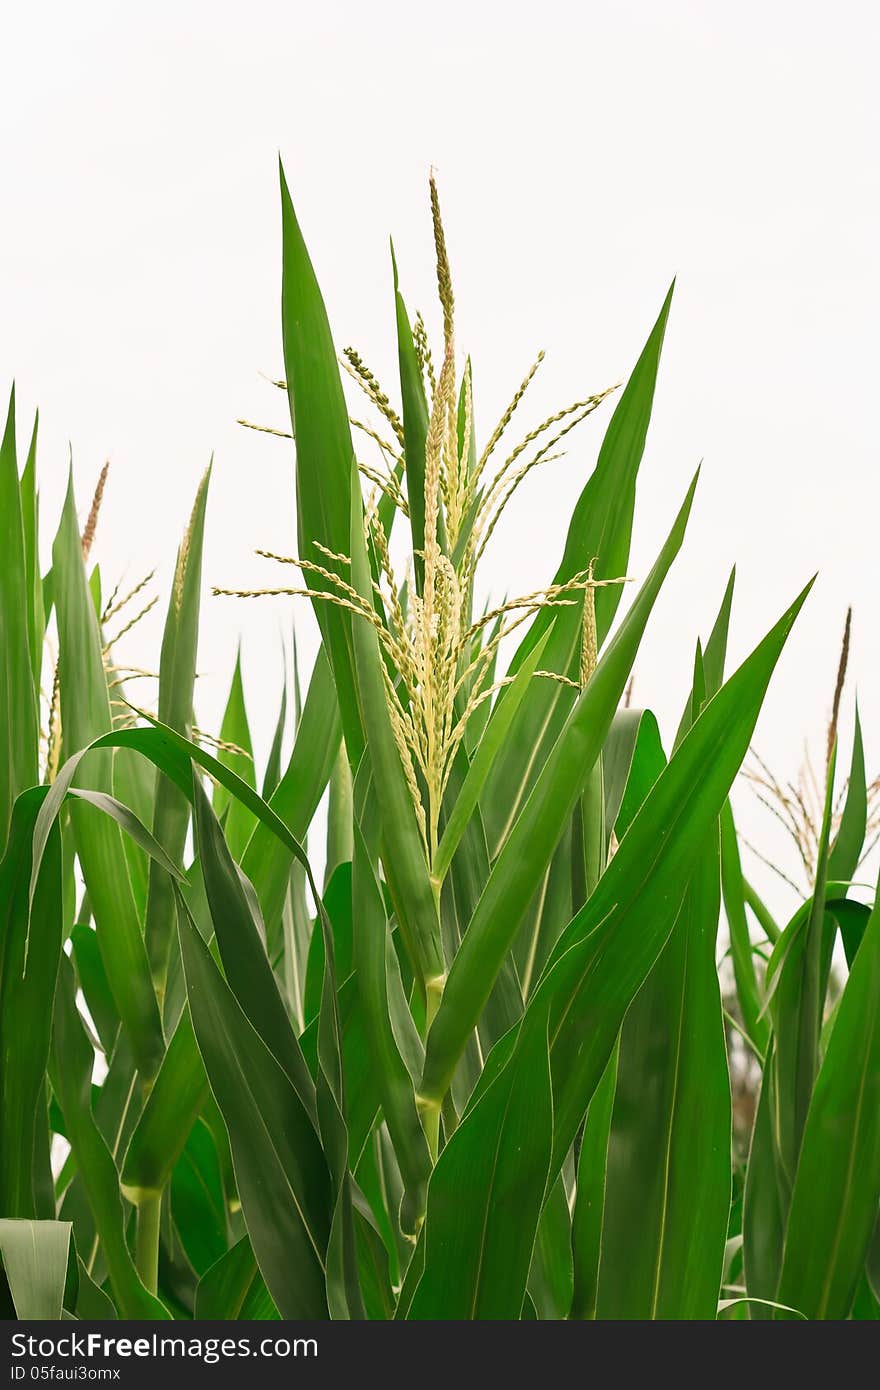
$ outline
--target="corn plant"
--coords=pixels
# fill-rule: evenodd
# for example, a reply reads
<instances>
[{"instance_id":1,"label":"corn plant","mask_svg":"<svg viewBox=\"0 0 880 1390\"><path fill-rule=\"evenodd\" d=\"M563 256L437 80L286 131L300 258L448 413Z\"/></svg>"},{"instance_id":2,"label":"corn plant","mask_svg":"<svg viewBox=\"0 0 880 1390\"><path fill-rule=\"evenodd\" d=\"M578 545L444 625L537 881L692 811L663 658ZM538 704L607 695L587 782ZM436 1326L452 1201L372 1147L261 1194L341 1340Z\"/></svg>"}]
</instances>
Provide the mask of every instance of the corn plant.
<instances>
[{"instance_id":1,"label":"corn plant","mask_svg":"<svg viewBox=\"0 0 880 1390\"><path fill-rule=\"evenodd\" d=\"M631 669L663 583L684 544L697 478L669 517L669 535L646 575L629 575L635 502L672 290L625 385L600 389L517 432L540 355L483 442L477 433L472 366L456 346L453 281L435 184L430 185L441 338L408 311L392 264L400 381L389 395L354 348L337 355L318 284L282 173L282 333L290 430L256 426L294 441L297 537L289 555L261 552L275 576L261 589L214 588L220 602L294 594L312 606L322 642L302 698L298 670L282 692L271 752L258 780L239 661L221 727L209 736L193 718L209 469L177 553L153 702L132 692L151 673L118 664L114 646L143 610L148 583L104 599L93 550L105 473L81 532L71 478L47 573L40 570L36 427L20 474L13 397L0 455L0 708L5 725L0 782L0 1235L6 1312L23 1317L394 1319L873 1317L880 1311L880 921L850 894L869 819L859 725L842 813L834 818L836 737L832 736L810 894L781 930L744 876L729 794L749 748L762 700L809 585L725 680L733 576L682 692L683 718L667 753L654 715L629 704ZM609 415L598 454L541 589L493 603L482 586L481 563L514 492L580 426ZM722 897L735 980L735 1025L762 1082L746 1164L732 1158L728 1032L718 973ZM849 972L835 999L828 992L836 943ZM323 878L312 869L327 803Z\"/></svg>"}]
</instances>

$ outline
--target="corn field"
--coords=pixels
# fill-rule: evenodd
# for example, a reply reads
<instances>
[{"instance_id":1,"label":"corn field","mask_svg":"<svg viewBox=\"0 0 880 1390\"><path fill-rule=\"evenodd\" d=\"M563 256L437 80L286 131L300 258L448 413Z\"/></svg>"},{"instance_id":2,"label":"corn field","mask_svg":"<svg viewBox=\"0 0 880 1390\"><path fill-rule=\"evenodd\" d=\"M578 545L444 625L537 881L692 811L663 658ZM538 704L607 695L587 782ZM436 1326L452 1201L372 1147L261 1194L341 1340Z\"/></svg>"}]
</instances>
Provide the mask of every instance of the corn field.
<instances>
[{"instance_id":1,"label":"corn field","mask_svg":"<svg viewBox=\"0 0 880 1390\"><path fill-rule=\"evenodd\" d=\"M724 669L735 576L717 575L718 618L696 644L675 732L632 701L632 666L670 568L684 563L696 480L666 519L668 536L648 573L632 575L629 543L672 290L627 378L531 423L528 394L539 356L485 440L477 437L471 364L457 346L453 281L435 183L430 193L441 336L408 310L393 267L399 380L380 384L357 350L338 351L283 173L282 331L289 432L295 468L296 532L287 555L264 552L265 588L234 588L237 556L227 556L227 587L207 593L201 553L211 510L209 468L180 542L159 655L124 667L115 646L151 604L149 583L110 589L100 568L101 479L91 507L78 508L72 475L47 569L40 562L38 429L24 436L11 399L0 455L0 1243L3 1316L24 1319L319 1320L868 1319L880 1316L880 919L852 890L875 825L857 712L853 747L837 748L846 659L841 662L825 761L809 797L750 762L752 783L795 838L809 883L790 922L777 922L750 882L730 802L776 665L811 584L767 620L739 669ZM194 710L201 605L224 604L232 622L275 595L294 595L321 631L314 669L277 691L277 728L266 765L256 768L239 662L220 729L202 731ZM480 564L519 484L560 452L580 425L605 435L541 590L488 600Z\"/></svg>"}]
</instances>

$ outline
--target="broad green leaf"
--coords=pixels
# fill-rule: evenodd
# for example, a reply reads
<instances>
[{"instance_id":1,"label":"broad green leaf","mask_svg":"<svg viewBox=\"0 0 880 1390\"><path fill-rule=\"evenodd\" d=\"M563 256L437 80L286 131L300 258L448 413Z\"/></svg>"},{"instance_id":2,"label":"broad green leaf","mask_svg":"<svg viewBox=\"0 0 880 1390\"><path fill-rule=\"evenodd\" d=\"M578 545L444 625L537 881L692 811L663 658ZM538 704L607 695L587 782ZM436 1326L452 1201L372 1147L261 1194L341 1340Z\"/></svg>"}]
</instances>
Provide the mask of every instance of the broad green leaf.
<instances>
[{"instance_id":1,"label":"broad green leaf","mask_svg":"<svg viewBox=\"0 0 880 1390\"><path fill-rule=\"evenodd\" d=\"M615 1046L604 1073L590 1100L585 1119L577 1168L576 1197L572 1220L573 1294L570 1315L571 1319L590 1320L595 1319L604 1215L609 1139L616 1083L618 1050Z\"/></svg>"},{"instance_id":2,"label":"broad green leaf","mask_svg":"<svg viewBox=\"0 0 880 1390\"><path fill-rule=\"evenodd\" d=\"M569 826L556 849L547 870L529 906L514 947L513 954L524 1000L529 998L560 935L572 917L571 830Z\"/></svg>"},{"instance_id":3,"label":"broad green leaf","mask_svg":"<svg viewBox=\"0 0 880 1390\"><path fill-rule=\"evenodd\" d=\"M277 1319L279 1315L269 1294L258 1268L248 1236L242 1236L201 1278L197 1288L194 1315L196 1320Z\"/></svg>"},{"instance_id":4,"label":"broad green leaf","mask_svg":"<svg viewBox=\"0 0 880 1390\"><path fill-rule=\"evenodd\" d=\"M606 855L632 771L635 754L643 719L653 717L648 710L623 708L616 711L604 745L602 754L605 807Z\"/></svg>"},{"instance_id":5,"label":"broad green leaf","mask_svg":"<svg viewBox=\"0 0 880 1390\"><path fill-rule=\"evenodd\" d=\"M53 1090L63 1113L66 1131L100 1239L100 1245L119 1312L125 1318L165 1319L168 1315L162 1303L147 1291L136 1272L125 1238L125 1213L119 1191L117 1171L111 1152L94 1119L91 1100L92 1049L76 1007L73 971L67 957L62 953L54 1016L54 1033L51 1075Z\"/></svg>"},{"instance_id":6,"label":"broad green leaf","mask_svg":"<svg viewBox=\"0 0 880 1390\"><path fill-rule=\"evenodd\" d=\"M852 1304L874 1231L880 1199L880 913L875 909L855 958L839 1007L810 1103L791 1200L778 1300L796 1307L812 1319L845 1319Z\"/></svg>"},{"instance_id":7,"label":"broad green leaf","mask_svg":"<svg viewBox=\"0 0 880 1390\"><path fill-rule=\"evenodd\" d=\"M563 1320L569 1317L573 1291L572 1223L564 1181L561 1175L554 1184L540 1217L527 1288L540 1320Z\"/></svg>"},{"instance_id":8,"label":"broad green leaf","mask_svg":"<svg viewBox=\"0 0 880 1390\"><path fill-rule=\"evenodd\" d=\"M667 759L664 751L656 718L649 710L645 710L640 723L631 765L622 799L614 824L615 834L618 842L622 839L667 764Z\"/></svg>"},{"instance_id":9,"label":"broad green leaf","mask_svg":"<svg viewBox=\"0 0 880 1390\"><path fill-rule=\"evenodd\" d=\"M849 1315L852 1320L875 1320L880 1319L880 1302L876 1298L867 1277L863 1275L859 1282L854 1300Z\"/></svg>"},{"instance_id":10,"label":"broad green leaf","mask_svg":"<svg viewBox=\"0 0 880 1390\"><path fill-rule=\"evenodd\" d=\"M332 674L322 646L318 654L297 728L294 746L285 773L267 802L296 839L303 840L328 782L340 742L340 724ZM272 959L281 952L281 913L288 887L293 854L281 839L261 821L255 827L242 859L242 869L254 886L259 898Z\"/></svg>"},{"instance_id":11,"label":"broad green leaf","mask_svg":"<svg viewBox=\"0 0 880 1390\"><path fill-rule=\"evenodd\" d=\"M864 904L845 897L829 904L829 910L840 931L848 968L851 968L870 916L871 909Z\"/></svg>"},{"instance_id":12,"label":"broad green leaf","mask_svg":"<svg viewBox=\"0 0 880 1390\"><path fill-rule=\"evenodd\" d=\"M129 1142L122 1165L120 1182L123 1193L134 1203L146 1195L159 1193L164 1189L207 1095L208 1083L203 1063L196 1044L189 1009L185 1008L170 1041L155 1082Z\"/></svg>"},{"instance_id":13,"label":"broad green leaf","mask_svg":"<svg viewBox=\"0 0 880 1390\"><path fill-rule=\"evenodd\" d=\"M774 1298L778 1285L788 1204L788 1192L784 1191L778 1167L774 1137L775 1091L773 1060L773 1040L771 1036L758 1097L747 1166L743 1213L743 1249L746 1284L749 1295L759 1301L750 1307L750 1317L755 1320L768 1320L771 1314L761 1301Z\"/></svg>"},{"instance_id":14,"label":"broad green leaf","mask_svg":"<svg viewBox=\"0 0 880 1390\"><path fill-rule=\"evenodd\" d=\"M193 776L194 820L198 853L210 912L226 978L243 1013L287 1076L307 1114L315 1118L314 1088L302 1053L293 1031L266 954L259 923L255 919L241 872L235 863L198 777Z\"/></svg>"},{"instance_id":15,"label":"broad green leaf","mask_svg":"<svg viewBox=\"0 0 880 1390\"><path fill-rule=\"evenodd\" d=\"M533 1014L528 1027L523 1027L510 1062L474 1105L446 1145L430 1180L424 1235L424 1269L408 1314L410 1319L520 1319L551 1157L553 1119L545 1012L543 1019Z\"/></svg>"},{"instance_id":16,"label":"broad green leaf","mask_svg":"<svg viewBox=\"0 0 880 1390\"><path fill-rule=\"evenodd\" d=\"M328 1170L316 1131L287 1075L255 1032L215 965L183 901L178 894L178 919L181 949L194 1028L210 1083L228 1127L238 1189L251 1240L263 1275L282 1316L294 1318L326 1318L325 1262L330 1223Z\"/></svg>"},{"instance_id":17,"label":"broad green leaf","mask_svg":"<svg viewBox=\"0 0 880 1390\"><path fill-rule=\"evenodd\" d=\"M731 1192L730 1139L730 1089L715 954L720 898L717 828L702 850L669 941L626 1017L621 1034L616 1088L607 1163L601 1259L596 1316L601 1319L713 1318L719 1295Z\"/></svg>"},{"instance_id":18,"label":"broad green leaf","mask_svg":"<svg viewBox=\"0 0 880 1390\"><path fill-rule=\"evenodd\" d=\"M339 988L337 1001L342 1039L343 1068L346 1091L345 1117L349 1140L350 1168L355 1171L364 1148L375 1125L380 1105L367 1037L363 1013L359 1006L355 979L351 975ZM318 1077L318 1014L305 1029L299 1040L311 1074Z\"/></svg>"},{"instance_id":19,"label":"broad green leaf","mask_svg":"<svg viewBox=\"0 0 880 1390\"><path fill-rule=\"evenodd\" d=\"M112 1300L93 1279L82 1260L78 1258L78 1287L75 1312L78 1320L94 1321L113 1320L117 1319L117 1311Z\"/></svg>"},{"instance_id":20,"label":"broad green leaf","mask_svg":"<svg viewBox=\"0 0 880 1390\"><path fill-rule=\"evenodd\" d=\"M199 1275L207 1272L226 1251L228 1240L225 1200L220 1161L210 1130L203 1121L197 1120L191 1130L171 1176L170 1203L174 1229L190 1266Z\"/></svg>"},{"instance_id":21,"label":"broad green leaf","mask_svg":"<svg viewBox=\"0 0 880 1390\"><path fill-rule=\"evenodd\" d=\"M346 404L325 306L292 204L284 172L280 170L283 250L282 321L285 372L293 432L296 443L296 491L298 538L301 556L348 577L340 564L315 550L315 542L338 554L349 554L352 501L361 502ZM364 749L354 670L350 613L334 604L316 598L313 606L334 675L349 762L356 768ZM309 575L309 588L333 592L331 585L318 574Z\"/></svg>"},{"instance_id":22,"label":"broad green leaf","mask_svg":"<svg viewBox=\"0 0 880 1390\"><path fill-rule=\"evenodd\" d=\"M62 1305L67 1277L71 1227L68 1222L21 1219L0 1219L0 1255L19 1320L60 1320L62 1313Z\"/></svg>"}]
</instances>

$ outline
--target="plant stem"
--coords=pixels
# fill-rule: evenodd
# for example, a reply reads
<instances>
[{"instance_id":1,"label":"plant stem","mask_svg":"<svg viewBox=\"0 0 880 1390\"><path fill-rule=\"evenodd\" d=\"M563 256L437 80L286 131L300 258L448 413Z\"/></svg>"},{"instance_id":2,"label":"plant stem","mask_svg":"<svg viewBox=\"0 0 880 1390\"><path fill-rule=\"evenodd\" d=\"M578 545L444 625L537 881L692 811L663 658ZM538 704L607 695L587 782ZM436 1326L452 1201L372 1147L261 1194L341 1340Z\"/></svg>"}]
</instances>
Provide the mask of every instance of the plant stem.
<instances>
[{"instance_id":1,"label":"plant stem","mask_svg":"<svg viewBox=\"0 0 880 1390\"><path fill-rule=\"evenodd\" d=\"M135 1257L137 1271L143 1283L151 1294L156 1294L158 1285L158 1257L161 1210L161 1192L144 1194L137 1207Z\"/></svg>"},{"instance_id":2,"label":"plant stem","mask_svg":"<svg viewBox=\"0 0 880 1390\"><path fill-rule=\"evenodd\" d=\"M434 1101L426 1102L421 1097L417 1097L417 1105L426 1137L431 1158L433 1164L436 1164L439 1154L439 1133L441 1106Z\"/></svg>"}]
</instances>

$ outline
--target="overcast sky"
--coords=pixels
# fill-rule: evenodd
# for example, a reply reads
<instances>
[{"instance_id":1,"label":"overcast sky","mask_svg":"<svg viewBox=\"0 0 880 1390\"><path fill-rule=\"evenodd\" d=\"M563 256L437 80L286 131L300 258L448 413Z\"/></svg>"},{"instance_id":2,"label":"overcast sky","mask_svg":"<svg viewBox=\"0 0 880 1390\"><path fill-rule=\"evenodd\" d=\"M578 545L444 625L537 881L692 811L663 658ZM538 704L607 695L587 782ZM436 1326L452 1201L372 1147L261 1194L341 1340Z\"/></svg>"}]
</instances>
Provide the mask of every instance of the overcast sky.
<instances>
[{"instance_id":1,"label":"overcast sky","mask_svg":"<svg viewBox=\"0 0 880 1390\"><path fill-rule=\"evenodd\" d=\"M427 170L437 168L456 283L459 344L474 356L477 421L485 436L540 346L548 352L525 423L620 378L631 369L674 274L678 280L640 489L631 574L645 575L699 460L705 463L690 531L637 663L637 693L671 733L684 700L695 637L709 627L731 564L738 563L731 657L742 658L817 568L821 577L785 654L759 727L758 746L782 776L795 774L805 736L820 760L845 607L855 605L852 667L867 725L869 771L880 765L880 625L878 619L877 323L880 319L877 6L770 2L460 3L154 3L146 8L84 2L6 7L0 109L0 386L17 379L22 434L39 404L44 531L50 544L65 484L69 441L82 512L104 459L112 463L97 552L107 584L158 566L165 587L198 478L213 450L216 462L209 512L205 580L223 585L263 578L252 548L294 548L292 457L288 444L239 429L238 415L285 427L285 401L259 374L280 374L278 156L280 151L340 347L354 342L384 382L396 383L388 236L394 237L406 300L434 316ZM546 583L555 568L571 507L595 458L607 410L583 426L565 459L526 486L495 539L485 573L496 594ZM276 706L286 608L206 599L200 658L199 722L216 730L239 634L258 746L265 748ZM156 661L158 615L124 649L140 665ZM777 844L769 818L739 797L750 835ZM306 611L298 618L305 647L314 650Z\"/></svg>"}]
</instances>

